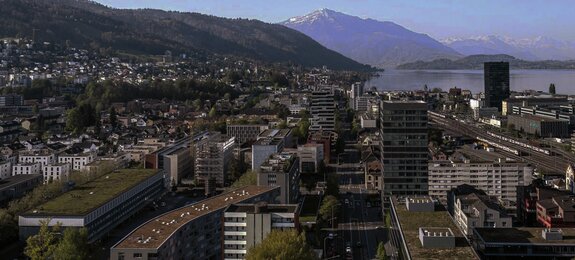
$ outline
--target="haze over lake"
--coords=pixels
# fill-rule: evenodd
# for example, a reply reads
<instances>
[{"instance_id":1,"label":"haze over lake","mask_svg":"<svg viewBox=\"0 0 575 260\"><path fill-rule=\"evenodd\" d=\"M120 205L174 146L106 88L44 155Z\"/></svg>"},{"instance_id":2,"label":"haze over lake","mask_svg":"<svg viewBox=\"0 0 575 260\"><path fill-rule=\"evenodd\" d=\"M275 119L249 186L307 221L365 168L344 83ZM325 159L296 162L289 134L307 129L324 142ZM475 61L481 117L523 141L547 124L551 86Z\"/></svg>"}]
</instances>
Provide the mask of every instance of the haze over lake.
<instances>
[{"instance_id":1,"label":"haze over lake","mask_svg":"<svg viewBox=\"0 0 575 260\"><path fill-rule=\"evenodd\" d=\"M464 89L468 89L475 93L483 92L484 87L483 70L387 70L380 73L380 77L374 77L366 83L366 89L371 88L373 86L380 90L421 90L426 83L430 89L437 87L447 90L455 86ZM518 91L532 89L534 90L547 91L550 83L555 83L558 94L575 94L575 70L510 70L510 83L512 91Z\"/></svg>"}]
</instances>

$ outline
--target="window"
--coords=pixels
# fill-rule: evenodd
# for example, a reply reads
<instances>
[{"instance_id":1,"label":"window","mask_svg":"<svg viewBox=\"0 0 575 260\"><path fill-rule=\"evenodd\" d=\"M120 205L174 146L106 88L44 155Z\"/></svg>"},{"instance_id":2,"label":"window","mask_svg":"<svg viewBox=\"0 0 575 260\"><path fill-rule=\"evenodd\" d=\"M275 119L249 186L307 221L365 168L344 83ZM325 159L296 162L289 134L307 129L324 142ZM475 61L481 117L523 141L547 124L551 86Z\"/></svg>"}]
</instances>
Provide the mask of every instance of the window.
<instances>
[{"instance_id":1,"label":"window","mask_svg":"<svg viewBox=\"0 0 575 260\"><path fill-rule=\"evenodd\" d=\"M142 256L142 253L134 253L133 256L135 258L142 258L143 254Z\"/></svg>"}]
</instances>

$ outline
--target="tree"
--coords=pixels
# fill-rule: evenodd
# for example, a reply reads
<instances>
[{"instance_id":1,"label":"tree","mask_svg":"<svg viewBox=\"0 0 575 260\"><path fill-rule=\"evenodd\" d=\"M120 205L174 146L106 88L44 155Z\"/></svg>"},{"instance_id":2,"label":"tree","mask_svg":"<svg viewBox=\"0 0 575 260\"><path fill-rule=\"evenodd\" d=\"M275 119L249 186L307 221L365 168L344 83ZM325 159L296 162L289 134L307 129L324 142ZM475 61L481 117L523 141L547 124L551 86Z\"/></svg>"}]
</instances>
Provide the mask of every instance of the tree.
<instances>
[{"instance_id":1,"label":"tree","mask_svg":"<svg viewBox=\"0 0 575 260\"><path fill-rule=\"evenodd\" d=\"M87 258L89 253L89 249L87 240L88 236L87 229L83 228L78 229L76 228L68 228L64 230L62 239L56 248L54 252L54 259L71 260L82 260Z\"/></svg>"},{"instance_id":2,"label":"tree","mask_svg":"<svg viewBox=\"0 0 575 260\"><path fill-rule=\"evenodd\" d=\"M376 258L379 260L386 260L387 258L385 247L385 246L382 240L378 245L377 250Z\"/></svg>"},{"instance_id":3,"label":"tree","mask_svg":"<svg viewBox=\"0 0 575 260\"><path fill-rule=\"evenodd\" d=\"M549 87L549 93L555 95L556 93L556 88L554 83L551 83Z\"/></svg>"},{"instance_id":4,"label":"tree","mask_svg":"<svg viewBox=\"0 0 575 260\"><path fill-rule=\"evenodd\" d=\"M318 259L310 246L306 242L305 233L298 234L296 230L272 230L262 242L248 249L246 256L246 260L258 260L263 259L272 260L289 260L293 259L304 260Z\"/></svg>"},{"instance_id":5,"label":"tree","mask_svg":"<svg viewBox=\"0 0 575 260\"><path fill-rule=\"evenodd\" d=\"M249 170L251 171L248 171L239 177L229 188L232 189L238 188L251 185L257 185L257 174L253 171Z\"/></svg>"},{"instance_id":6,"label":"tree","mask_svg":"<svg viewBox=\"0 0 575 260\"><path fill-rule=\"evenodd\" d=\"M213 118L217 116L217 111L215 106L213 106L209 112L208 116L211 118Z\"/></svg>"},{"instance_id":7,"label":"tree","mask_svg":"<svg viewBox=\"0 0 575 260\"><path fill-rule=\"evenodd\" d=\"M38 234L32 236L27 239L27 244L25 248L24 253L33 260L42 260L52 258L55 251L57 247L59 239L57 233L60 232L60 223L56 224L54 227L50 228L48 224L50 220L40 220L41 225Z\"/></svg>"},{"instance_id":8,"label":"tree","mask_svg":"<svg viewBox=\"0 0 575 260\"><path fill-rule=\"evenodd\" d=\"M335 196L330 195L326 195L322 201L319 211L320 216L322 220L326 221L330 220L332 224L334 220L333 218L337 216L339 214L340 204L338 200Z\"/></svg>"},{"instance_id":9,"label":"tree","mask_svg":"<svg viewBox=\"0 0 575 260\"><path fill-rule=\"evenodd\" d=\"M114 107L112 107L111 106L109 114L110 113L109 117L110 123L114 129L117 127L118 123L117 113Z\"/></svg>"},{"instance_id":10,"label":"tree","mask_svg":"<svg viewBox=\"0 0 575 260\"><path fill-rule=\"evenodd\" d=\"M339 178L334 174L336 173L326 173L326 189L325 194L328 195L338 196L339 192L339 184L338 182Z\"/></svg>"}]
</instances>

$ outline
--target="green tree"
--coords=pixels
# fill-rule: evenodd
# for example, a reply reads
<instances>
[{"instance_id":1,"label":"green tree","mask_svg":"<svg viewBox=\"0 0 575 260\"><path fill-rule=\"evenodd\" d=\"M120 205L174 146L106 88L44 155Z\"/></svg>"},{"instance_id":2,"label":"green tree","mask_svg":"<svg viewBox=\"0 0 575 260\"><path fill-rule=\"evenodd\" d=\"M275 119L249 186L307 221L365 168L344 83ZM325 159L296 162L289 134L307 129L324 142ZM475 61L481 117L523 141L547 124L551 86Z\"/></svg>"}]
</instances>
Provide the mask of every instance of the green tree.
<instances>
[{"instance_id":1,"label":"green tree","mask_svg":"<svg viewBox=\"0 0 575 260\"><path fill-rule=\"evenodd\" d=\"M339 187L338 178L335 173L326 173L326 190L325 194L328 195L338 196L339 194Z\"/></svg>"},{"instance_id":2,"label":"green tree","mask_svg":"<svg viewBox=\"0 0 575 260\"><path fill-rule=\"evenodd\" d=\"M335 196L330 195L326 195L328 196L325 196L321 203L321 205L319 211L320 216L322 220L326 221L330 221L332 224L334 221L333 217L334 218L338 216L340 208L340 204L338 200Z\"/></svg>"},{"instance_id":3,"label":"green tree","mask_svg":"<svg viewBox=\"0 0 575 260\"><path fill-rule=\"evenodd\" d=\"M296 230L272 230L262 242L248 249L246 257L247 260L258 260L262 259L271 260L290 260L294 259L303 260L307 260L318 259L310 246L306 242L305 233L298 234Z\"/></svg>"},{"instance_id":4,"label":"green tree","mask_svg":"<svg viewBox=\"0 0 575 260\"><path fill-rule=\"evenodd\" d=\"M196 109L196 111L201 109L203 105L203 103L201 99L195 99L192 103L192 105L194 109L195 111Z\"/></svg>"},{"instance_id":5,"label":"green tree","mask_svg":"<svg viewBox=\"0 0 575 260\"><path fill-rule=\"evenodd\" d=\"M556 93L556 88L554 83L551 83L549 87L549 93L555 95Z\"/></svg>"},{"instance_id":6,"label":"green tree","mask_svg":"<svg viewBox=\"0 0 575 260\"><path fill-rule=\"evenodd\" d=\"M384 243L382 241L378 243L376 258L379 260L386 260L387 258L385 247Z\"/></svg>"},{"instance_id":7,"label":"green tree","mask_svg":"<svg viewBox=\"0 0 575 260\"><path fill-rule=\"evenodd\" d=\"M253 171L249 170L251 171L248 171L239 177L229 188L232 189L238 188L251 185L257 185L257 174Z\"/></svg>"},{"instance_id":8,"label":"green tree","mask_svg":"<svg viewBox=\"0 0 575 260\"><path fill-rule=\"evenodd\" d=\"M87 229L83 228L79 229L75 228L68 228L64 230L62 239L56 248L54 252L54 259L69 260L82 260L87 258L89 253L88 240L87 242L88 234Z\"/></svg>"},{"instance_id":9,"label":"green tree","mask_svg":"<svg viewBox=\"0 0 575 260\"><path fill-rule=\"evenodd\" d=\"M118 122L117 113L114 107L111 107L110 110L109 114L109 119L110 123L114 129L118 126Z\"/></svg>"},{"instance_id":10,"label":"green tree","mask_svg":"<svg viewBox=\"0 0 575 260\"><path fill-rule=\"evenodd\" d=\"M209 112L208 116L211 118L213 118L217 116L217 111L215 106L213 106Z\"/></svg>"},{"instance_id":11,"label":"green tree","mask_svg":"<svg viewBox=\"0 0 575 260\"><path fill-rule=\"evenodd\" d=\"M60 223L51 228L48 225L50 220L41 220L40 223L41 225L38 234L31 236L26 240L27 244L24 250L25 255L29 257L33 260L40 260L49 259L53 258L54 253L57 247L59 241L58 234L60 231Z\"/></svg>"}]
</instances>

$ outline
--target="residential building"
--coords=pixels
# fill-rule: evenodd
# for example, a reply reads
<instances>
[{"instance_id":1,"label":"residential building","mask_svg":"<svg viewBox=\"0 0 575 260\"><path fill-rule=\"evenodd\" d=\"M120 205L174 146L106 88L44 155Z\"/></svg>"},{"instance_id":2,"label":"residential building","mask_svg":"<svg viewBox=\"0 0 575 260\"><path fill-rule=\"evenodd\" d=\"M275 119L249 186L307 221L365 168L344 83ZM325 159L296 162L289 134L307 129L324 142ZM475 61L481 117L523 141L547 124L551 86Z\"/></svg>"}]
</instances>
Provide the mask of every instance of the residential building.
<instances>
[{"instance_id":1,"label":"residential building","mask_svg":"<svg viewBox=\"0 0 575 260\"><path fill-rule=\"evenodd\" d=\"M58 156L58 163L66 163L70 164L72 168L70 169L77 171L83 171L85 170L87 165L94 161L96 157L96 155L92 153L88 153L70 154L63 153Z\"/></svg>"},{"instance_id":2,"label":"residential building","mask_svg":"<svg viewBox=\"0 0 575 260\"><path fill-rule=\"evenodd\" d=\"M496 229L488 228L478 228L474 229L473 237L471 243L482 259L572 259L575 255L575 229L556 229L519 227L517 228L500 228Z\"/></svg>"},{"instance_id":3,"label":"residential building","mask_svg":"<svg viewBox=\"0 0 575 260\"><path fill-rule=\"evenodd\" d=\"M12 163L9 161L0 161L0 180L5 179L12 176Z\"/></svg>"},{"instance_id":4,"label":"residential building","mask_svg":"<svg viewBox=\"0 0 575 260\"><path fill-rule=\"evenodd\" d=\"M292 147L293 145L292 139L293 135L291 129L268 129L263 131L258 135L257 140L270 138L273 139L280 139L284 142L284 147Z\"/></svg>"},{"instance_id":5,"label":"residential building","mask_svg":"<svg viewBox=\"0 0 575 260\"><path fill-rule=\"evenodd\" d=\"M42 166L42 172L45 184L46 183L54 181L68 181L71 173L70 164L66 163L62 163L58 164L54 164Z\"/></svg>"},{"instance_id":6,"label":"residential building","mask_svg":"<svg viewBox=\"0 0 575 260\"><path fill-rule=\"evenodd\" d=\"M567 138L571 136L569 121L560 119L548 118L526 114L519 115L508 115L508 125L514 126L514 129L518 131L523 131L526 133L542 137L552 137Z\"/></svg>"},{"instance_id":7,"label":"residential building","mask_svg":"<svg viewBox=\"0 0 575 260\"><path fill-rule=\"evenodd\" d=\"M194 166L194 172L196 181L200 184L207 185L211 182L218 186L223 187L227 178L227 172L230 164L233 158L233 152L236 145L234 137L228 137L216 132L203 135L194 145L194 156L195 161Z\"/></svg>"},{"instance_id":8,"label":"residential building","mask_svg":"<svg viewBox=\"0 0 575 260\"><path fill-rule=\"evenodd\" d=\"M42 220L49 220L49 227L59 223L62 227L85 227L88 231L88 241L93 242L101 238L113 229L166 191L166 187L164 182L165 174L161 171L150 169L123 169L104 175L85 184L77 186L71 190L31 210L21 214L18 222L21 240L23 241L30 236L37 234L40 228Z\"/></svg>"},{"instance_id":9,"label":"residential building","mask_svg":"<svg viewBox=\"0 0 575 260\"><path fill-rule=\"evenodd\" d=\"M536 205L537 209L537 221L545 227L549 228L564 227L575 228L575 196L571 195L555 196L551 198L539 200Z\"/></svg>"},{"instance_id":10,"label":"residential building","mask_svg":"<svg viewBox=\"0 0 575 260\"><path fill-rule=\"evenodd\" d=\"M18 122L14 121L0 121L0 144L5 144L13 142L20 134L21 133L20 129L20 125Z\"/></svg>"},{"instance_id":11,"label":"residential building","mask_svg":"<svg viewBox=\"0 0 575 260\"><path fill-rule=\"evenodd\" d=\"M543 224L538 222L537 217L537 202L543 200L551 199L554 197L559 197L572 194L569 191L556 189L544 185L544 180L540 179L535 179L531 184L524 186L518 186L517 213L517 220L525 226L542 226Z\"/></svg>"},{"instance_id":12,"label":"residential building","mask_svg":"<svg viewBox=\"0 0 575 260\"><path fill-rule=\"evenodd\" d=\"M241 124L227 124L227 135L230 137L235 137L237 143L240 144L252 142L256 141L260 133L270 128L268 125L248 124L243 125Z\"/></svg>"},{"instance_id":13,"label":"residential building","mask_svg":"<svg viewBox=\"0 0 575 260\"><path fill-rule=\"evenodd\" d=\"M381 158L383 166L383 190L389 194L415 195L428 193L428 169L427 104L422 101L382 101L380 110L381 116L381 126L380 128L382 141L381 148Z\"/></svg>"},{"instance_id":14,"label":"residential building","mask_svg":"<svg viewBox=\"0 0 575 260\"><path fill-rule=\"evenodd\" d=\"M389 237L390 243L397 251L391 253L396 256L401 256L401 259L428 259L431 255L435 259L479 259L472 248L466 241L463 235L445 209L440 205L436 206L431 198L427 197L417 197L409 196L401 199L393 195L390 199L390 220Z\"/></svg>"},{"instance_id":15,"label":"residential building","mask_svg":"<svg viewBox=\"0 0 575 260\"><path fill-rule=\"evenodd\" d=\"M284 148L284 139L267 138L263 138L256 141L252 146L252 163L251 161L253 171L259 171L260 166L268 159L271 154L282 152Z\"/></svg>"},{"instance_id":16,"label":"residential building","mask_svg":"<svg viewBox=\"0 0 575 260\"><path fill-rule=\"evenodd\" d=\"M28 174L26 175L18 175L6 178L0 179L0 207L6 206L11 200L23 197L26 193L30 191L42 183L42 175L38 174Z\"/></svg>"},{"instance_id":17,"label":"residential building","mask_svg":"<svg viewBox=\"0 0 575 260\"><path fill-rule=\"evenodd\" d=\"M310 124L310 131L334 131L335 129L336 105L334 95L333 88L329 87L320 87L313 91L311 95L310 111L311 115Z\"/></svg>"},{"instance_id":18,"label":"residential building","mask_svg":"<svg viewBox=\"0 0 575 260\"><path fill-rule=\"evenodd\" d=\"M461 229L466 236L471 236L474 228L478 227L483 228L507 228L512 227L512 218L506 214L504 209L497 204L491 201L489 197L483 194L476 192L465 195L456 196L455 201L453 219L454 217L455 222Z\"/></svg>"},{"instance_id":19,"label":"residential building","mask_svg":"<svg viewBox=\"0 0 575 260\"><path fill-rule=\"evenodd\" d=\"M299 211L298 204L268 204L265 202L261 202L254 204L233 204L227 207L224 212L223 239L223 260L232 260L244 259L248 248L252 247L260 243L273 230L277 229L281 230L294 229L298 228L298 216Z\"/></svg>"},{"instance_id":20,"label":"residential building","mask_svg":"<svg viewBox=\"0 0 575 260\"><path fill-rule=\"evenodd\" d=\"M572 105L566 105L562 106L551 106L547 107L531 106L512 106L512 113L516 115L524 115L524 114L536 116L542 118L556 119L564 121L568 121L571 127L575 126L575 107Z\"/></svg>"},{"instance_id":21,"label":"residential building","mask_svg":"<svg viewBox=\"0 0 575 260\"><path fill-rule=\"evenodd\" d=\"M428 178L429 186L429 195L438 198L443 201L447 200L447 193L461 185L467 184L484 191L490 196L494 196L511 208L515 208L517 201L517 187L527 185L531 182L534 170L529 164L523 162L511 161L507 160L505 156L495 152L489 152L485 150L478 150L469 146L465 146L457 150L446 160L435 160L429 162L429 174Z\"/></svg>"},{"instance_id":22,"label":"residential building","mask_svg":"<svg viewBox=\"0 0 575 260\"><path fill-rule=\"evenodd\" d=\"M323 144L318 144L308 143L303 145L299 145L297 149L300 164L299 167L300 172L305 173L314 173L318 172L320 166L324 159Z\"/></svg>"},{"instance_id":23,"label":"residential building","mask_svg":"<svg viewBox=\"0 0 575 260\"><path fill-rule=\"evenodd\" d=\"M360 116L360 125L362 129L376 129L377 127L377 117L370 113L365 113Z\"/></svg>"},{"instance_id":24,"label":"residential building","mask_svg":"<svg viewBox=\"0 0 575 260\"><path fill-rule=\"evenodd\" d=\"M46 149L41 149L43 150L35 150L31 151L21 152L18 157L18 162L21 163L39 163L43 166L49 165L55 163L56 161L56 155L52 152L51 151Z\"/></svg>"},{"instance_id":25,"label":"residential building","mask_svg":"<svg viewBox=\"0 0 575 260\"><path fill-rule=\"evenodd\" d=\"M489 107L497 107L500 112L502 109L502 101L510 97L510 83L509 62L485 62L484 65L484 81L486 105Z\"/></svg>"},{"instance_id":26,"label":"residential building","mask_svg":"<svg viewBox=\"0 0 575 260\"><path fill-rule=\"evenodd\" d=\"M513 114L513 106L522 107L532 106L535 107L539 107L558 106L569 105L569 101L567 96L556 96L546 95L534 96L531 95L527 96L514 96L509 98L502 101L502 115Z\"/></svg>"},{"instance_id":27,"label":"residential building","mask_svg":"<svg viewBox=\"0 0 575 260\"><path fill-rule=\"evenodd\" d=\"M192 165L193 164L190 147L182 147L164 155L165 156L163 164L164 164L164 169L169 176L171 185L177 185L181 183L182 178L192 173L193 170Z\"/></svg>"},{"instance_id":28,"label":"residential building","mask_svg":"<svg viewBox=\"0 0 575 260\"><path fill-rule=\"evenodd\" d=\"M296 155L288 153L272 154L269 159L264 162L257 173L257 184L261 186L280 186L280 203L285 204L299 203L299 184L300 180L299 159Z\"/></svg>"},{"instance_id":29,"label":"residential building","mask_svg":"<svg viewBox=\"0 0 575 260\"><path fill-rule=\"evenodd\" d=\"M223 235L224 211L230 205L240 203L256 203L262 201L275 204L275 199L279 194L279 187L248 186L243 188L232 190L210 198L170 211L152 219L138 227L117 243L110 250L110 260L130 260L139 259L143 260L160 259L195 259L200 260L221 259L223 252Z\"/></svg>"},{"instance_id":30,"label":"residential building","mask_svg":"<svg viewBox=\"0 0 575 260\"><path fill-rule=\"evenodd\" d=\"M12 176L20 175L33 174L41 174L41 164L39 163L24 163L22 164L16 164L12 166Z\"/></svg>"},{"instance_id":31,"label":"residential building","mask_svg":"<svg viewBox=\"0 0 575 260\"><path fill-rule=\"evenodd\" d=\"M0 107L23 106L23 98L21 95L13 94L8 94L6 95L0 95Z\"/></svg>"}]
</instances>

